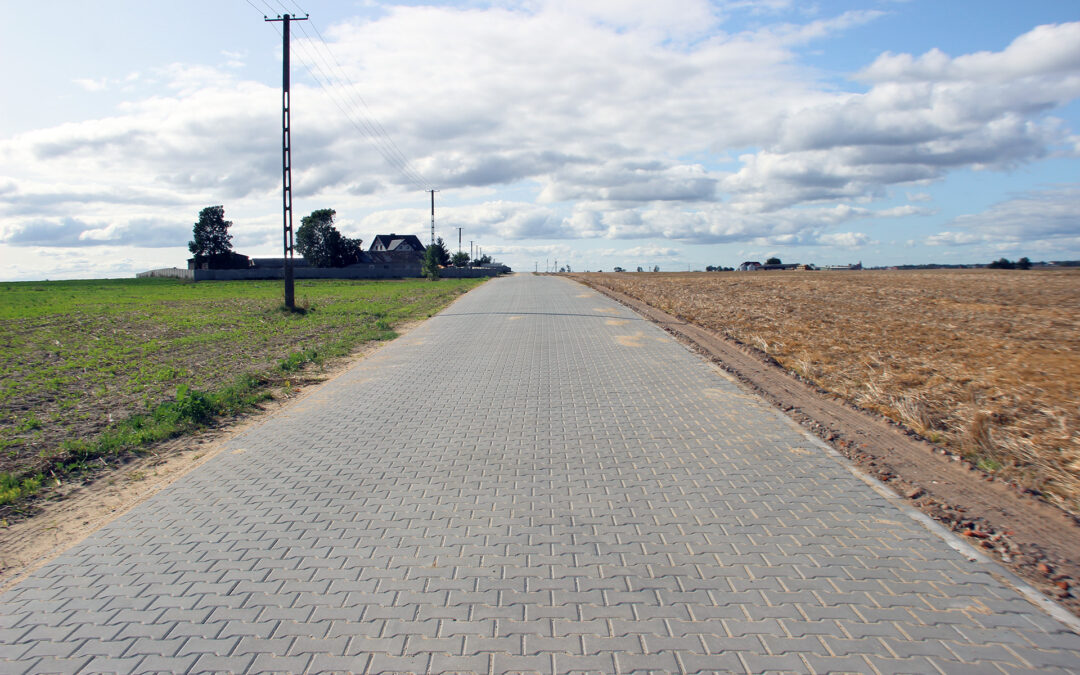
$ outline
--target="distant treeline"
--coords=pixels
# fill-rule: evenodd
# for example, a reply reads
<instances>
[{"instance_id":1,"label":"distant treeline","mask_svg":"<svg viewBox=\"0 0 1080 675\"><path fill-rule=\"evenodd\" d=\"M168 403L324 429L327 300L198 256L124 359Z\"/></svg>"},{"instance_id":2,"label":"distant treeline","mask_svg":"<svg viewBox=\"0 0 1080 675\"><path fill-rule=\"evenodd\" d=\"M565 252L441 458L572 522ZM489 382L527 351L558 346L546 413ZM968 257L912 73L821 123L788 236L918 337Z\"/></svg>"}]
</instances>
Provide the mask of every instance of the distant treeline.
<instances>
[{"instance_id":1,"label":"distant treeline","mask_svg":"<svg viewBox=\"0 0 1080 675\"><path fill-rule=\"evenodd\" d=\"M1025 257L1015 262L1003 258L987 264L943 264L933 263L900 265L869 268L867 269L887 269L910 270L941 269L977 269L981 268L1004 269L1020 269L1054 267L1080 267L1080 260L1054 261L1028 261Z\"/></svg>"}]
</instances>

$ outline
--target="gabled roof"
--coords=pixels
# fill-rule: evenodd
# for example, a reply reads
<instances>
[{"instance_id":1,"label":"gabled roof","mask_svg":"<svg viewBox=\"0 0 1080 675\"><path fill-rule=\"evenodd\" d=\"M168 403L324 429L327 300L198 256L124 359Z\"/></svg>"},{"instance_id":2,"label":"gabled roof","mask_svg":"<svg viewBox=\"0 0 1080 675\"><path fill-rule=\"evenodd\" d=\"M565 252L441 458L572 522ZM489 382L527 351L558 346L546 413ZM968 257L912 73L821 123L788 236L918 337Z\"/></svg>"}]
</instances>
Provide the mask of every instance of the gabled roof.
<instances>
[{"instance_id":1,"label":"gabled roof","mask_svg":"<svg viewBox=\"0 0 1080 675\"><path fill-rule=\"evenodd\" d=\"M373 240L369 249L371 251L381 250L388 251L424 251L426 247L421 242L417 236L413 235L398 235L392 233L388 235L376 235Z\"/></svg>"}]
</instances>

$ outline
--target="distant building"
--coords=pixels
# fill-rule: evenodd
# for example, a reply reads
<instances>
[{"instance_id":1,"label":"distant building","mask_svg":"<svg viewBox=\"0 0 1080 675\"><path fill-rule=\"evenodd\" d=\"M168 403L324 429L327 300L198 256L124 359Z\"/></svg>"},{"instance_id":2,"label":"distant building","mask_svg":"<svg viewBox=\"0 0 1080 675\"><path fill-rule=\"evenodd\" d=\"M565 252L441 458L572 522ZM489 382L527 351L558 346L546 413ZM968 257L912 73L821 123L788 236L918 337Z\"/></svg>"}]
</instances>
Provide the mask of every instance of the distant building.
<instances>
[{"instance_id":1,"label":"distant building","mask_svg":"<svg viewBox=\"0 0 1080 675\"><path fill-rule=\"evenodd\" d=\"M202 270L220 270L243 269L247 268L251 266L251 259L241 254L231 251L226 253L214 255L199 255L187 260L189 270L201 269Z\"/></svg>"},{"instance_id":2,"label":"distant building","mask_svg":"<svg viewBox=\"0 0 1080 675\"><path fill-rule=\"evenodd\" d=\"M418 237L414 235L399 235L391 233L387 235L376 235L371 244L369 251L378 252L388 251L389 252L402 252L411 251L423 253L427 248L422 244Z\"/></svg>"},{"instance_id":3,"label":"distant building","mask_svg":"<svg viewBox=\"0 0 1080 675\"><path fill-rule=\"evenodd\" d=\"M755 271L761 268L762 264L756 261L745 261L738 266L738 271Z\"/></svg>"},{"instance_id":4,"label":"distant building","mask_svg":"<svg viewBox=\"0 0 1080 675\"><path fill-rule=\"evenodd\" d=\"M863 267L861 261L858 263L846 265L830 265L822 266L820 269L831 271L863 270Z\"/></svg>"}]
</instances>

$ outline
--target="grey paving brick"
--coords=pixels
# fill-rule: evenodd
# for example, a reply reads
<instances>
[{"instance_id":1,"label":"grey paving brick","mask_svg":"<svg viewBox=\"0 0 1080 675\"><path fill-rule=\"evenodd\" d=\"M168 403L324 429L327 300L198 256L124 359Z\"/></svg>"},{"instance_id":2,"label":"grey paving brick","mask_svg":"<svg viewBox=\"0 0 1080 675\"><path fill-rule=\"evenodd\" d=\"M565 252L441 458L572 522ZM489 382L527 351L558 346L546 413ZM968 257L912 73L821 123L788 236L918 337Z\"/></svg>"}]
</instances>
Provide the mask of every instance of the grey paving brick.
<instances>
[{"instance_id":1,"label":"grey paving brick","mask_svg":"<svg viewBox=\"0 0 1080 675\"><path fill-rule=\"evenodd\" d=\"M139 664L138 668L140 672L152 672L169 673L189 672L197 659L197 655L188 655L180 657L171 656L148 655Z\"/></svg>"},{"instance_id":2,"label":"grey paving brick","mask_svg":"<svg viewBox=\"0 0 1080 675\"><path fill-rule=\"evenodd\" d=\"M790 424L664 333L628 310L565 280L524 275L487 282L405 336L383 347L293 405L245 429L220 453L0 596L0 670L16 672L103 670L342 671L704 672L809 671L946 672L1080 671L1080 642L980 564L968 561L863 483Z\"/></svg>"},{"instance_id":3,"label":"grey paving brick","mask_svg":"<svg viewBox=\"0 0 1080 675\"><path fill-rule=\"evenodd\" d=\"M202 654L195 662L192 668L193 672L236 673L244 673L251 672L251 665L254 660L254 655L230 656L220 656L208 654Z\"/></svg>"},{"instance_id":4,"label":"grey paving brick","mask_svg":"<svg viewBox=\"0 0 1080 675\"><path fill-rule=\"evenodd\" d=\"M32 666L23 672L58 674L77 673L81 672L93 657L65 658L50 656L33 659L26 659L24 663L32 663Z\"/></svg>"},{"instance_id":5,"label":"grey paving brick","mask_svg":"<svg viewBox=\"0 0 1080 675\"><path fill-rule=\"evenodd\" d=\"M128 657L95 656L84 667L82 672L87 673L102 673L121 674L142 672L140 667L145 658L144 656Z\"/></svg>"}]
</instances>

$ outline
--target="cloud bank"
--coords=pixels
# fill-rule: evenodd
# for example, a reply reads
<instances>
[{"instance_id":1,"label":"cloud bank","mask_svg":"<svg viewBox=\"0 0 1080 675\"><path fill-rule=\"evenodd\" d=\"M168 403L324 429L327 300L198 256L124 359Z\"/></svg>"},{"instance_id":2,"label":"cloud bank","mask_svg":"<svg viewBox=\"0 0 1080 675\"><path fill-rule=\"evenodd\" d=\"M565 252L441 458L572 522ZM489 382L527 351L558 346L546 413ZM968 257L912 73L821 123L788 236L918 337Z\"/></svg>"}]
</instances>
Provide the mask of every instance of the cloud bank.
<instances>
[{"instance_id":1,"label":"cloud bank","mask_svg":"<svg viewBox=\"0 0 1080 675\"><path fill-rule=\"evenodd\" d=\"M625 2L580 4L553 0L506 4L486 9L419 6L387 7L377 18L339 23L325 30L336 65L357 88L328 93L300 73L302 60L316 63L317 45L297 39L293 98L294 194L299 210L334 207L351 235L425 230L425 204L410 180L381 158L345 111L362 110L380 120L404 158L451 199L439 212L442 232L458 227L505 242L564 239L660 239L672 242L813 245L858 249L878 243L872 235L851 230L853 222L897 223L934 214L926 189L954 170L1003 171L1056 155L1076 156L1077 137L1053 112L1080 98L1080 22L1041 26L1019 36L1003 50L950 56L936 49L920 55L883 53L868 64L852 64L854 82L845 92L801 64L798 49L883 17L880 12L851 12L800 23L770 23L768 17L791 3ZM222 202L237 225L238 242L273 247L280 176L278 92L275 86L241 79L235 55L222 67L175 64L123 80L79 79L80 86L95 91L123 86L128 97L111 117L44 129L0 140L0 245L11 247L184 246L199 207ZM935 245L1036 241L1042 246L1076 246L1077 187L1068 185L1003 201L982 214L958 217L924 243ZM760 29L727 33L726 17L748 10L762 14ZM152 96L141 89L150 80L160 85Z\"/></svg>"}]
</instances>

